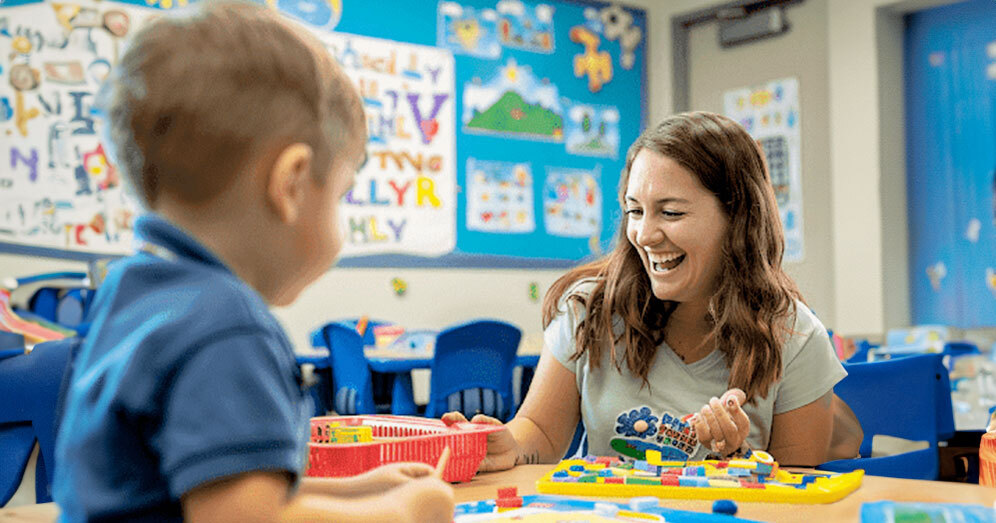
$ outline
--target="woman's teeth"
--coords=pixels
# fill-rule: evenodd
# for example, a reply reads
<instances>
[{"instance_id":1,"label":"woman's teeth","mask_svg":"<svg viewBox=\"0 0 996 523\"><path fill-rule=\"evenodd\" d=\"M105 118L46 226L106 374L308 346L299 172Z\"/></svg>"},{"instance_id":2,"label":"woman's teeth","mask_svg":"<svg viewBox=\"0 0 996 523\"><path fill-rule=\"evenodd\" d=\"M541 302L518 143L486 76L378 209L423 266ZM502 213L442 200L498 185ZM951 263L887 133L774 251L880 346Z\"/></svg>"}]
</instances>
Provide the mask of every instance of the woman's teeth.
<instances>
[{"instance_id":1,"label":"woman's teeth","mask_svg":"<svg viewBox=\"0 0 996 523\"><path fill-rule=\"evenodd\" d=\"M651 260L652 270L657 273L666 273L677 267L684 259L686 255L679 255L657 260Z\"/></svg>"}]
</instances>

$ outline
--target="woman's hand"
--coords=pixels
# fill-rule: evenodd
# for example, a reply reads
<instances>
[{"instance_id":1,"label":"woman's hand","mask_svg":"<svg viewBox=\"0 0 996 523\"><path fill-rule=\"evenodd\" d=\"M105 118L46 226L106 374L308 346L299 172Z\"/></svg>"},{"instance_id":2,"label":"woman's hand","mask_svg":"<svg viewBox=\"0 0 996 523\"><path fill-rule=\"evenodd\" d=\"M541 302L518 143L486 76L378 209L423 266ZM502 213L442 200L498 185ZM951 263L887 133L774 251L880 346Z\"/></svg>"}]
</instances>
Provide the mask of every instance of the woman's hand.
<instances>
[{"instance_id":1,"label":"woman's hand","mask_svg":"<svg viewBox=\"0 0 996 523\"><path fill-rule=\"evenodd\" d=\"M697 413L691 418L691 423L700 444L719 454L726 455L739 449L748 436L750 428L750 421L741 406L746 400L745 394L742 390L734 388L723 394L721 398L714 397Z\"/></svg>"},{"instance_id":2,"label":"woman's hand","mask_svg":"<svg viewBox=\"0 0 996 523\"><path fill-rule=\"evenodd\" d=\"M479 468L481 472L506 470L515 467L518 455L518 444L509 430L506 428L487 434L487 453ZM445 414L440 418L448 426L460 422L468 422L462 413L453 411ZM502 422L494 418L481 414L477 414L469 422L476 423L503 426Z\"/></svg>"}]
</instances>

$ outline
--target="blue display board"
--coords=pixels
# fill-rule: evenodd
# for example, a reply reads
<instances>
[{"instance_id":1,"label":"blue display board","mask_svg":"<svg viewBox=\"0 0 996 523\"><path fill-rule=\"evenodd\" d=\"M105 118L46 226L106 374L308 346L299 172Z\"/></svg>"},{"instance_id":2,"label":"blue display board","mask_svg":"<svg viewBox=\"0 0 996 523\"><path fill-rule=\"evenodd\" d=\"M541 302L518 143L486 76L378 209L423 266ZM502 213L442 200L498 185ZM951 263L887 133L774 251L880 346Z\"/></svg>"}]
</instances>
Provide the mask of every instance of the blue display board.
<instances>
[{"instance_id":1,"label":"blue display board","mask_svg":"<svg viewBox=\"0 0 996 523\"><path fill-rule=\"evenodd\" d=\"M996 4L989 0L978 0L918 12L909 16L905 43L906 101L907 186L912 320L914 324L945 324L965 328L991 326L996 316L996 182Z\"/></svg>"},{"instance_id":2,"label":"blue display board","mask_svg":"<svg viewBox=\"0 0 996 523\"><path fill-rule=\"evenodd\" d=\"M612 246L620 215L616 194L626 150L646 125L646 14L641 10L588 1L456 0L452 1L260 0L295 18L319 36L360 89L367 111L371 158L345 202L343 266L563 267L600 254ZM37 2L18 0L0 4L0 51L11 58L0 66L0 155L11 168L0 180L0 249L87 258L96 253L124 253L130 244L130 223L134 213L100 141L100 122L89 114L93 94L135 29L157 11L178 8L182 0L157 0Z\"/></svg>"}]
</instances>

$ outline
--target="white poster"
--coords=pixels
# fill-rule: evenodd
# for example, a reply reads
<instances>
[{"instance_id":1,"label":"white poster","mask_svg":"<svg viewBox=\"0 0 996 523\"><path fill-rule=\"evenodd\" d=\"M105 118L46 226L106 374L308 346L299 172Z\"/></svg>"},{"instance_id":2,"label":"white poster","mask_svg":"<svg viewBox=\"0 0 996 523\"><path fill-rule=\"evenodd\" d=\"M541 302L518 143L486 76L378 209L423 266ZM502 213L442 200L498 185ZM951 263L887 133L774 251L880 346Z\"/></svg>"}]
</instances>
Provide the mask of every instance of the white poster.
<instances>
[{"instance_id":1,"label":"white poster","mask_svg":"<svg viewBox=\"0 0 996 523\"><path fill-rule=\"evenodd\" d=\"M123 191L119 174L111 163L100 138L100 122L91 112L96 91L123 50L123 41L157 10L110 2L42 3L4 7L0 4L0 147L0 242L69 250L104 253L127 253L131 247L132 223L136 208Z\"/></svg>"},{"instance_id":2,"label":"white poster","mask_svg":"<svg viewBox=\"0 0 996 523\"><path fill-rule=\"evenodd\" d=\"M751 135L760 142L766 157L771 180L778 204L785 235L785 247L784 262L802 262L804 255L800 145L801 138L800 129L798 79L788 78L769 82L763 85L732 90L724 93L724 111L726 115L742 124Z\"/></svg>"},{"instance_id":3,"label":"white poster","mask_svg":"<svg viewBox=\"0 0 996 523\"><path fill-rule=\"evenodd\" d=\"M456 199L454 61L452 53L446 50L367 37L333 33L319 35L359 90L365 107L369 137L367 146L368 160L341 206L341 220L346 240L343 257L388 253L437 256L451 252L456 245Z\"/></svg>"}]
</instances>

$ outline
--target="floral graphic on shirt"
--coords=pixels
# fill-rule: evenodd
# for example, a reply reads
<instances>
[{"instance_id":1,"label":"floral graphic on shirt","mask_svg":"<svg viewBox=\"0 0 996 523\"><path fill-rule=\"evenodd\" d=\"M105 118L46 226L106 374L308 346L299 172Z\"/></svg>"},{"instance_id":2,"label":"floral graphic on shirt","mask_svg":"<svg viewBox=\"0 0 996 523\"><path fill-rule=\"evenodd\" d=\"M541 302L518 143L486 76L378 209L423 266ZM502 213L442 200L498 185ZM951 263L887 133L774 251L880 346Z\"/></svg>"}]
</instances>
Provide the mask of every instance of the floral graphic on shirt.
<instances>
[{"instance_id":1,"label":"floral graphic on shirt","mask_svg":"<svg viewBox=\"0 0 996 523\"><path fill-rule=\"evenodd\" d=\"M650 407L645 406L637 410L635 409L625 413L620 414L617 420L616 432L625 436L634 436L642 438L653 436L657 430L655 424L659 419L652 415Z\"/></svg>"},{"instance_id":2,"label":"floral graphic on shirt","mask_svg":"<svg viewBox=\"0 0 996 523\"><path fill-rule=\"evenodd\" d=\"M649 406L641 406L621 412L616 420L615 433L619 436L611 439L610 446L623 457L641 460L646 459L646 450L660 451L663 460L686 460L694 454L699 445L689 422L690 415L679 418L666 411L657 418Z\"/></svg>"}]
</instances>

